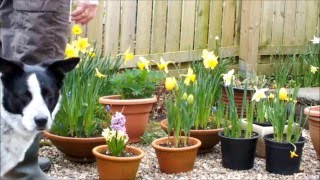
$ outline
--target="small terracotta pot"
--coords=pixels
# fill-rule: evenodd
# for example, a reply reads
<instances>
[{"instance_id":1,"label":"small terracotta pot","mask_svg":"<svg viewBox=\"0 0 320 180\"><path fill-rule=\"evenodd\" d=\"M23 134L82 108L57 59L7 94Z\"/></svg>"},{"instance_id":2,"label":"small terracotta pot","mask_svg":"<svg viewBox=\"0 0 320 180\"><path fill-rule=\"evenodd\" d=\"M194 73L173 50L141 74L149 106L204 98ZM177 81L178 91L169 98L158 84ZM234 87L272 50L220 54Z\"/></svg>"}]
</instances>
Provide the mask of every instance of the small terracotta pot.
<instances>
[{"instance_id":1,"label":"small terracotta pot","mask_svg":"<svg viewBox=\"0 0 320 180\"><path fill-rule=\"evenodd\" d=\"M304 113L307 117L308 116L309 129L312 143L316 152L317 152L317 157L319 161L320 159L320 106L318 105L319 106L314 106L308 107L304 109Z\"/></svg>"},{"instance_id":2,"label":"small terracotta pot","mask_svg":"<svg viewBox=\"0 0 320 180\"><path fill-rule=\"evenodd\" d=\"M125 150L132 153L137 156L129 157L118 157L110 156L100 153L107 150L109 146L105 145L95 147L92 151L92 152L96 158L99 176L100 179L135 179L135 178L140 162L144 155L144 151L138 148L131 146L126 146Z\"/></svg>"},{"instance_id":3,"label":"small terracotta pot","mask_svg":"<svg viewBox=\"0 0 320 180\"><path fill-rule=\"evenodd\" d=\"M51 141L53 145L57 147L57 149L64 153L66 159L76 162L91 162L95 161L95 158L92 153L92 149L95 147L106 143L104 137L82 138L69 137L59 136L51 133L47 131L44 131L44 135Z\"/></svg>"},{"instance_id":4,"label":"small terracotta pot","mask_svg":"<svg viewBox=\"0 0 320 180\"><path fill-rule=\"evenodd\" d=\"M153 98L138 99L134 99L124 100L120 99L120 95L112 95L110 96L106 96L100 97L99 102L101 104L105 105L105 106L109 105L110 107L110 111L113 113L118 112L122 112L124 116L125 114L126 120L126 124L125 124L128 136L129 136L129 143L134 142L138 142L140 141L140 137L143 135L148 123L150 113L153 105L157 100L156 96L151 97Z\"/></svg>"},{"instance_id":5,"label":"small terracotta pot","mask_svg":"<svg viewBox=\"0 0 320 180\"><path fill-rule=\"evenodd\" d=\"M220 142L220 138L218 135L219 132L223 131L223 128L217 128L219 129L200 130L190 130L190 136L200 140L201 141L201 145L198 151L198 154L202 154L206 153L211 152L213 151L213 147ZM167 130L168 126L168 123L166 119L165 119L160 122L160 124L162 129L168 134ZM173 135L172 131L169 135Z\"/></svg>"},{"instance_id":6,"label":"small terracotta pot","mask_svg":"<svg viewBox=\"0 0 320 180\"><path fill-rule=\"evenodd\" d=\"M172 143L174 138L171 135L169 138L167 137L157 139L152 142L152 147L155 149L159 164L160 170L161 172L169 174L174 173L187 172L193 170L194 166L194 164L197 154L198 149L201 145L201 141L195 138L189 137L188 140L188 144L191 146L185 147L181 147L177 148L167 147L160 146L160 144L165 144L168 140ZM185 137L181 137L182 142L183 141Z\"/></svg>"}]
</instances>

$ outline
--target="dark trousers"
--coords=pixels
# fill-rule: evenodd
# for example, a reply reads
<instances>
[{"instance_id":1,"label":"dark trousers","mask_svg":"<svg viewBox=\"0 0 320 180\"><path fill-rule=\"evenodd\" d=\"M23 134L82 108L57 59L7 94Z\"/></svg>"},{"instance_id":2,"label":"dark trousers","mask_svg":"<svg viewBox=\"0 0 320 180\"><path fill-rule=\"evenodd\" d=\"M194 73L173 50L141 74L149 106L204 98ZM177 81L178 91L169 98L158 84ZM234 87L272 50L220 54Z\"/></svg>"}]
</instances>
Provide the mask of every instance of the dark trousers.
<instances>
[{"instance_id":1,"label":"dark trousers","mask_svg":"<svg viewBox=\"0 0 320 180\"><path fill-rule=\"evenodd\" d=\"M64 52L67 41L67 37L69 32L69 18L70 0L0 0L0 56L7 59L21 61L27 64L36 64L45 60L64 59Z\"/></svg>"}]
</instances>

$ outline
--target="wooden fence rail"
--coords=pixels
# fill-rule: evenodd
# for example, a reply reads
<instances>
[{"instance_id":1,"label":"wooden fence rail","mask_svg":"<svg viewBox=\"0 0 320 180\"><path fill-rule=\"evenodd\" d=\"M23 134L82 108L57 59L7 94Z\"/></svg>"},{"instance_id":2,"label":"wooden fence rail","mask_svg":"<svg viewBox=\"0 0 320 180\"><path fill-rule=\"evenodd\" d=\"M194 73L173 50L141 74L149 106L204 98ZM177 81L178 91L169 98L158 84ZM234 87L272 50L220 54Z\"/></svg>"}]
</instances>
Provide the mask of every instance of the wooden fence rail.
<instances>
[{"instance_id":1,"label":"wooden fence rail","mask_svg":"<svg viewBox=\"0 0 320 180\"><path fill-rule=\"evenodd\" d=\"M202 49L214 50L218 42L214 39L219 36L220 57L240 56L239 68L248 72L256 72L262 55L283 54L294 54L304 51L315 34L319 37L320 31L320 4L319 0L100 0L98 13L94 20L87 25L87 36L92 41L96 41L98 47L103 49L103 54L113 56L130 48L137 60L140 55L157 60L162 57L166 60L178 62L185 62L200 59ZM125 64L129 67L134 66L136 61Z\"/></svg>"}]
</instances>

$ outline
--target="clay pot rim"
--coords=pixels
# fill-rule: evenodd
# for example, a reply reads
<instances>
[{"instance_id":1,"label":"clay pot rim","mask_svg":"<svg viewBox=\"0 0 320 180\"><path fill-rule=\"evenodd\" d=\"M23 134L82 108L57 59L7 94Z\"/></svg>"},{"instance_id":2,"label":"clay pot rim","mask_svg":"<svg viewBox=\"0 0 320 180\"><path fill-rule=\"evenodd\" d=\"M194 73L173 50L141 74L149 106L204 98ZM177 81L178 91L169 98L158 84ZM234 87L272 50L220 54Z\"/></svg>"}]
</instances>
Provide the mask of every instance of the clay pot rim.
<instances>
[{"instance_id":1,"label":"clay pot rim","mask_svg":"<svg viewBox=\"0 0 320 180\"><path fill-rule=\"evenodd\" d=\"M112 104L119 105L129 105L146 104L156 103L157 99L156 95L152 95L154 96L150 98L134 99L118 99L122 96L118 95L110 95L108 96L103 96L99 98L99 102L100 104L109 105L114 105Z\"/></svg>"},{"instance_id":2,"label":"clay pot rim","mask_svg":"<svg viewBox=\"0 0 320 180\"><path fill-rule=\"evenodd\" d=\"M139 148L131 146L126 146L126 150L131 149L132 149L136 152L138 152L138 154L134 153L132 153L136 155L137 156L129 157L118 157L106 155L100 153L101 150L105 150L107 149L107 145L99 145L101 146L97 146L92 149L92 152L96 158L109 159L107 160L116 161L128 161L139 160L143 158L145 154L144 151Z\"/></svg>"},{"instance_id":3,"label":"clay pot rim","mask_svg":"<svg viewBox=\"0 0 320 180\"><path fill-rule=\"evenodd\" d=\"M192 145L187 147L181 147L177 148L171 147L164 147L159 145L159 142L168 139L168 137L162 137L164 138L159 138L154 140L151 145L152 145L153 148L156 149L163 151L169 151L173 152L172 151L176 152L192 150L200 147L201 146L201 142L200 140L196 138L190 137L188 139L196 143ZM173 136L169 136L169 139L173 139L174 138ZM184 136L180 136L180 138L187 138Z\"/></svg>"},{"instance_id":4,"label":"clay pot rim","mask_svg":"<svg viewBox=\"0 0 320 180\"><path fill-rule=\"evenodd\" d=\"M102 137L92 137L84 138L72 137L60 136L52 133L46 130L47 131L43 131L43 134L50 139L56 140L60 140L63 139L64 141L81 142L87 141L96 142L100 142L102 138L103 139L105 139L101 136Z\"/></svg>"},{"instance_id":5,"label":"clay pot rim","mask_svg":"<svg viewBox=\"0 0 320 180\"><path fill-rule=\"evenodd\" d=\"M202 135L202 133L206 134L210 134L210 133L219 131L219 132L223 130L223 128L217 128L215 129L210 129L200 130L196 130L190 129L190 133L195 134L201 133ZM167 127L167 124L165 124L167 121L167 119L164 119L160 121L160 125L161 125L165 127Z\"/></svg>"},{"instance_id":6,"label":"clay pot rim","mask_svg":"<svg viewBox=\"0 0 320 180\"><path fill-rule=\"evenodd\" d=\"M308 115L313 116L320 117L320 105L315 105L317 106L310 106L305 108L304 110L304 114L306 115L310 114Z\"/></svg>"}]
</instances>

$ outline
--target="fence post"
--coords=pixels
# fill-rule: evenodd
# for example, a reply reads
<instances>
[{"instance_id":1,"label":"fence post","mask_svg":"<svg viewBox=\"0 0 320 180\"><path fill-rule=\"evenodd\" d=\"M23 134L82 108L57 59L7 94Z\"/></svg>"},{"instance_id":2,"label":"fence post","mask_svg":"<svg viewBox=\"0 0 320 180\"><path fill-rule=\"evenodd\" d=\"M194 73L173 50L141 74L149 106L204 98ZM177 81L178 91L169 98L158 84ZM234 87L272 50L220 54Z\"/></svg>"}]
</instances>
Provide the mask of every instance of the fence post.
<instances>
[{"instance_id":1,"label":"fence post","mask_svg":"<svg viewBox=\"0 0 320 180\"><path fill-rule=\"evenodd\" d=\"M255 0L253 1L242 1L241 16L240 39L239 63L239 70L247 73L245 74L251 74L257 72L257 67L259 59L259 42L260 24L261 8L262 0Z\"/></svg>"}]
</instances>

